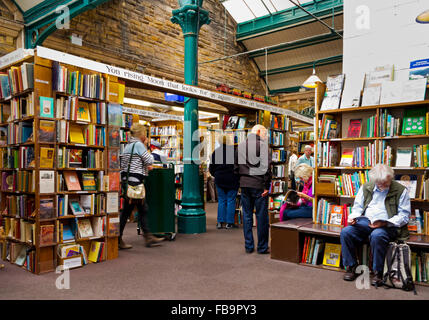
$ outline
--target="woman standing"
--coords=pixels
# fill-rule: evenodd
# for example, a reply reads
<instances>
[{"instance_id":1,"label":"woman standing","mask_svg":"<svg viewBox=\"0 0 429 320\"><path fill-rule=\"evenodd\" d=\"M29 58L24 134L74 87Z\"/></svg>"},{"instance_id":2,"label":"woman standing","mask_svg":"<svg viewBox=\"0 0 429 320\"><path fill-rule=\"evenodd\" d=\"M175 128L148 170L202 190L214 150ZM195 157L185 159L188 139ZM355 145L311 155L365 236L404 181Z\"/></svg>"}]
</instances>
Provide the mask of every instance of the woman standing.
<instances>
[{"instance_id":1,"label":"woman standing","mask_svg":"<svg viewBox=\"0 0 429 320\"><path fill-rule=\"evenodd\" d=\"M239 179L238 175L234 174L234 154L235 150L233 146L227 144L227 136L223 134L220 138L220 146L212 153L209 169L210 174L214 177L218 196L218 204L217 227L219 229L224 228L228 229L237 227L234 222L236 202L236 198L239 186Z\"/></svg>"},{"instance_id":2,"label":"woman standing","mask_svg":"<svg viewBox=\"0 0 429 320\"><path fill-rule=\"evenodd\" d=\"M297 194L300 198L298 202L299 208L288 208L287 204L283 204L280 211L280 220L283 221L296 218L311 218L313 210L313 196L312 180L313 168L307 164L299 164L295 169L295 177L301 179L304 183L304 187L302 192L297 192Z\"/></svg>"},{"instance_id":3,"label":"woman standing","mask_svg":"<svg viewBox=\"0 0 429 320\"><path fill-rule=\"evenodd\" d=\"M134 124L131 128L131 138L120 157L121 167L121 179L122 183L126 183L128 174L128 185L135 186L144 183L149 171L153 169L152 165L153 161L153 158L146 148L147 138L145 135L145 127L140 124ZM123 232L128 219L134 208L137 205L138 215L145 240L146 246L149 247L153 244L165 240L162 238L157 238L150 233L147 223L147 214L148 208L145 199L141 200L137 199L131 199L127 198L126 194L122 194L124 201L124 206L120 218L120 226L119 249L128 249L132 247L131 245L125 243L122 239Z\"/></svg>"}]
</instances>

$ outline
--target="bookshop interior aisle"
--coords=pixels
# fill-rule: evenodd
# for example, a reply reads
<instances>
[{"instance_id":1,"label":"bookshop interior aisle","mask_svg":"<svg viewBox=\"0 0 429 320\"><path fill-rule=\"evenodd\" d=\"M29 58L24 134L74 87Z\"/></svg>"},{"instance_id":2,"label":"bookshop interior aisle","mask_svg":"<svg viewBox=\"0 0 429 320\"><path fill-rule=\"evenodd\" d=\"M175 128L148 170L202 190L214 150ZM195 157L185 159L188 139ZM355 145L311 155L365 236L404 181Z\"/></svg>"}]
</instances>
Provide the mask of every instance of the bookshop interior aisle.
<instances>
[{"instance_id":1,"label":"bookshop interior aisle","mask_svg":"<svg viewBox=\"0 0 429 320\"><path fill-rule=\"evenodd\" d=\"M328 271L270 259L270 255L246 254L244 250L242 228L216 230L217 203L208 203L206 207L207 213L207 233L195 235L178 234L175 241L165 241L159 248L148 248L144 246L143 237L137 236L135 223L127 223L124 238L134 247L129 250L122 250L118 259L70 270L70 290L58 290L55 285L58 274L50 273L37 276L9 264L0 273L1 286L0 299L99 299L102 291L104 299L171 299L175 300L186 299L256 300L313 299L344 300L355 299L402 299L429 299L429 287L419 286L417 296L401 290L386 290L382 288L356 289L355 283L342 281L342 272ZM256 227L254 231L256 237Z\"/></svg>"}]
</instances>

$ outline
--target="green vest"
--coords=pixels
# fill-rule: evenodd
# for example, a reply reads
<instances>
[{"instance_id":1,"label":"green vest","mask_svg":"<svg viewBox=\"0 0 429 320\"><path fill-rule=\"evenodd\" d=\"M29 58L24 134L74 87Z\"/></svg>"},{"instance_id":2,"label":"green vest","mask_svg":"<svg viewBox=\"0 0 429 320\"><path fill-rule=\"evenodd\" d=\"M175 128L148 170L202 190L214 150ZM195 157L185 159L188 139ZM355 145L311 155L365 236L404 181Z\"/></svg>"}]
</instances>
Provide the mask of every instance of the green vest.
<instances>
[{"instance_id":1,"label":"green vest","mask_svg":"<svg viewBox=\"0 0 429 320\"><path fill-rule=\"evenodd\" d=\"M398 213L399 200L405 187L396 181L392 181L388 192L385 199L385 206L389 219ZM366 209L371 202L374 190L375 183L371 182L368 182L363 185L363 194L364 198L363 211L362 215L365 213ZM397 240L406 241L409 237L408 225L407 224L398 229Z\"/></svg>"}]
</instances>

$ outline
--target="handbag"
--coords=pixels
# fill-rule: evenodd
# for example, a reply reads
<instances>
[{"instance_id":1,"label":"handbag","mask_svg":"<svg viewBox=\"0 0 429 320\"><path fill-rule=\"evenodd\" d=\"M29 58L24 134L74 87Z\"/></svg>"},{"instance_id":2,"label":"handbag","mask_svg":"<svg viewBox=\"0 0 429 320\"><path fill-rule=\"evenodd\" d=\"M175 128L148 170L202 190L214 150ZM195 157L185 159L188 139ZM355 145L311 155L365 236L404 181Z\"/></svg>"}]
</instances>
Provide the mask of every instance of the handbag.
<instances>
[{"instance_id":1,"label":"handbag","mask_svg":"<svg viewBox=\"0 0 429 320\"><path fill-rule=\"evenodd\" d=\"M126 180L125 182L122 182L122 192L124 196L125 197L129 199L134 199L141 200L145 199L146 192L145 189L144 183L139 184L135 186L131 186L128 182L129 178L129 174L131 162L134 154L133 151L134 151L135 143L134 143L131 151L131 155L128 166Z\"/></svg>"}]
</instances>

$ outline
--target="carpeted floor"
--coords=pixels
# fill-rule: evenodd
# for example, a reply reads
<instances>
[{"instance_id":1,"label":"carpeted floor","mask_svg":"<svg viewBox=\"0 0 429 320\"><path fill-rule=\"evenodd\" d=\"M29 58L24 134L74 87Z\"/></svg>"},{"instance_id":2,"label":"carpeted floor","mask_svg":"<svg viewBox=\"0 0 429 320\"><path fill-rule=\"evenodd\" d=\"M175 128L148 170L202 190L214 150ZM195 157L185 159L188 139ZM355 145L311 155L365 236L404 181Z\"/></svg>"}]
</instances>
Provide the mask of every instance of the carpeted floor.
<instances>
[{"instance_id":1,"label":"carpeted floor","mask_svg":"<svg viewBox=\"0 0 429 320\"><path fill-rule=\"evenodd\" d=\"M54 273L37 276L6 263L6 268L0 271L0 299L153 299L157 300L170 299L178 300L183 299L224 300L317 299L344 300L357 299L429 299L429 287L417 286L418 296L399 290L376 289L372 287L368 290L358 290L353 282L342 281L342 273L317 269L270 259L269 255L245 254L242 229L220 230L215 229L217 204L207 204L207 232L203 234L191 235L178 234L176 240L171 242L163 242L161 247L153 248L146 248L141 237L137 237L135 224L129 223L126 228L124 239L133 245L133 249L120 251L117 259L70 270L70 290L58 290L55 285L58 275Z\"/></svg>"}]
</instances>

